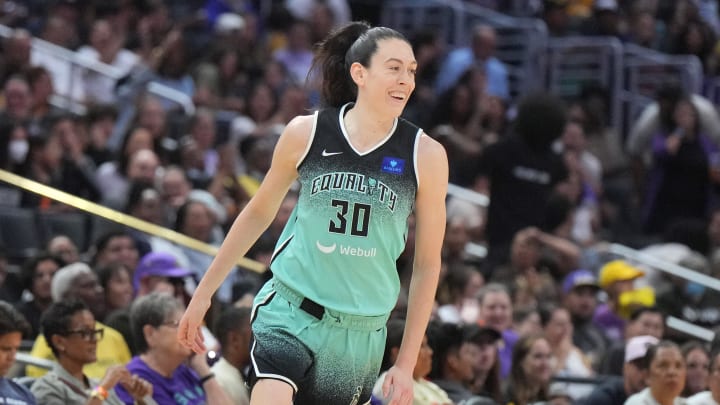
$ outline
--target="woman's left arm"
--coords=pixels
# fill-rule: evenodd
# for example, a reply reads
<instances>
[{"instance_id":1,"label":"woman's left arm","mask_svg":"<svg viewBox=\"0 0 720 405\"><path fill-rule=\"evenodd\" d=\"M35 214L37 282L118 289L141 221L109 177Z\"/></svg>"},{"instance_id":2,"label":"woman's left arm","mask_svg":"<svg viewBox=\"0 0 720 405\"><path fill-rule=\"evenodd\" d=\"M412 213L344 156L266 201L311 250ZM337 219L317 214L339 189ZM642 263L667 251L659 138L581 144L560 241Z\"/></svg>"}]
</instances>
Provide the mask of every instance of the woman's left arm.
<instances>
[{"instance_id":1,"label":"woman's left arm","mask_svg":"<svg viewBox=\"0 0 720 405\"><path fill-rule=\"evenodd\" d=\"M415 257L409 293L408 310L404 335L395 365L390 369L383 385L383 392L385 396L392 390L394 400L398 393L412 402L412 375L434 302L441 264L441 251L446 223L445 204L448 182L448 165L446 153L440 144L423 133L418 150L418 172L419 184L415 202L416 226Z\"/></svg>"}]
</instances>

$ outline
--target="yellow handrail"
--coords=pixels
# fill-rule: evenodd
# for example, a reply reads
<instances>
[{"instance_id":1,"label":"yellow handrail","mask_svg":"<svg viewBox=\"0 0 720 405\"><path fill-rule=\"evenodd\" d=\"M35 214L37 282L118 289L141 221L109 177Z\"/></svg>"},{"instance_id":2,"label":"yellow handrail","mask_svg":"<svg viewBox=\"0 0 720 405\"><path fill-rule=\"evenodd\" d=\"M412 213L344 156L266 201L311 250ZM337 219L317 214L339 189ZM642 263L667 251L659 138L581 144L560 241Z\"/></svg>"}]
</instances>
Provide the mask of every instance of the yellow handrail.
<instances>
[{"instance_id":1,"label":"yellow handrail","mask_svg":"<svg viewBox=\"0 0 720 405\"><path fill-rule=\"evenodd\" d=\"M62 191L25 178L4 170L0 170L0 180L27 191L49 198L80 210L127 226L145 233L160 237L189 248L199 251L213 257L217 254L218 248L170 229L148 222L78 197ZM266 266L259 262L243 257L237 262L239 266L258 273L262 273L266 270Z\"/></svg>"}]
</instances>

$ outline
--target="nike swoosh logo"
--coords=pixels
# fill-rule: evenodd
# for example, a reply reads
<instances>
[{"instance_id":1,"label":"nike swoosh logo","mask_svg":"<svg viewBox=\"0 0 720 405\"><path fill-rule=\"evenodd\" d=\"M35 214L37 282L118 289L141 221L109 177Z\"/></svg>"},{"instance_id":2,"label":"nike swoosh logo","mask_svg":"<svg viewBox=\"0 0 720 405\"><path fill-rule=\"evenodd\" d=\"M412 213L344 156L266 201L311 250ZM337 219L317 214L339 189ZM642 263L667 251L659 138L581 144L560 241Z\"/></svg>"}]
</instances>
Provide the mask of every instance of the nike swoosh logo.
<instances>
[{"instance_id":1,"label":"nike swoosh logo","mask_svg":"<svg viewBox=\"0 0 720 405\"><path fill-rule=\"evenodd\" d=\"M324 149L322 152L322 156L325 157L342 154L344 152L328 152Z\"/></svg>"},{"instance_id":2,"label":"nike swoosh logo","mask_svg":"<svg viewBox=\"0 0 720 405\"><path fill-rule=\"evenodd\" d=\"M316 242L316 246L322 253L329 254L335 251L336 247L337 247L336 243L333 243L333 244L329 246L325 246L319 243L321 242L317 241Z\"/></svg>"}]
</instances>

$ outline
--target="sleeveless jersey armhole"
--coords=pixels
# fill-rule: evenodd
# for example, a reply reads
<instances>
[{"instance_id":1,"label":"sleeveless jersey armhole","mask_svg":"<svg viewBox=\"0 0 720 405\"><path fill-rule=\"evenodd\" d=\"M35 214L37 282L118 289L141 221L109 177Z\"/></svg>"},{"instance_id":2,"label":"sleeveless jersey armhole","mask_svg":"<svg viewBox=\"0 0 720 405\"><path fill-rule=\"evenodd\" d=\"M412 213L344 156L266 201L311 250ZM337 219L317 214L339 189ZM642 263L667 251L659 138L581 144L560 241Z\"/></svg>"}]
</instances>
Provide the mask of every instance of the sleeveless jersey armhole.
<instances>
[{"instance_id":1,"label":"sleeveless jersey armhole","mask_svg":"<svg viewBox=\"0 0 720 405\"><path fill-rule=\"evenodd\" d=\"M418 153L420 141L423 134L423 130L419 127L415 137L413 152L413 161L414 169L416 180L416 184L419 190L420 184L420 175L418 169Z\"/></svg>"},{"instance_id":2,"label":"sleeveless jersey armhole","mask_svg":"<svg viewBox=\"0 0 720 405\"><path fill-rule=\"evenodd\" d=\"M308 141L304 151L296 165L296 169L300 169L299 168L305 160L306 157L313 143L317 127L319 111L315 111L313 115L313 123Z\"/></svg>"}]
</instances>

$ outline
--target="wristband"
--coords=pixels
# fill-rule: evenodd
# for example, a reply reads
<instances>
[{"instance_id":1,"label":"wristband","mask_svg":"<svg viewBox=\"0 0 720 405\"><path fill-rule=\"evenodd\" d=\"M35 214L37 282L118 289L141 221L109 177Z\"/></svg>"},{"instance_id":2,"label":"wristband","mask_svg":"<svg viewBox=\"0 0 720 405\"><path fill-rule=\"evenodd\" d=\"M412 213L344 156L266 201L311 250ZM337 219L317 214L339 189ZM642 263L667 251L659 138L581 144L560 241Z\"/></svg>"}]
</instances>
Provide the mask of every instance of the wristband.
<instances>
[{"instance_id":1,"label":"wristband","mask_svg":"<svg viewBox=\"0 0 720 405\"><path fill-rule=\"evenodd\" d=\"M108 396L109 398L109 394L108 392L105 388L101 386L96 386L91 392L90 397L93 398L97 398L102 400L103 401L107 400Z\"/></svg>"},{"instance_id":2,"label":"wristband","mask_svg":"<svg viewBox=\"0 0 720 405\"><path fill-rule=\"evenodd\" d=\"M199 380L200 384L200 385L204 385L204 383L211 379L215 377L215 374L211 372L209 374L203 377Z\"/></svg>"}]
</instances>

